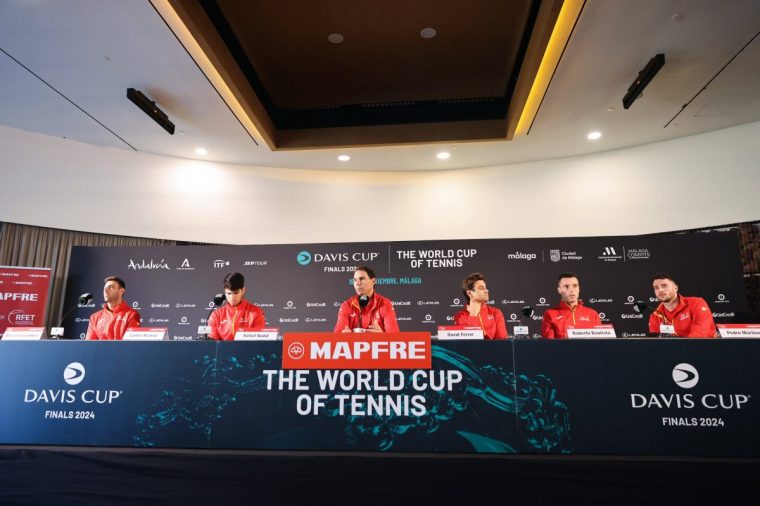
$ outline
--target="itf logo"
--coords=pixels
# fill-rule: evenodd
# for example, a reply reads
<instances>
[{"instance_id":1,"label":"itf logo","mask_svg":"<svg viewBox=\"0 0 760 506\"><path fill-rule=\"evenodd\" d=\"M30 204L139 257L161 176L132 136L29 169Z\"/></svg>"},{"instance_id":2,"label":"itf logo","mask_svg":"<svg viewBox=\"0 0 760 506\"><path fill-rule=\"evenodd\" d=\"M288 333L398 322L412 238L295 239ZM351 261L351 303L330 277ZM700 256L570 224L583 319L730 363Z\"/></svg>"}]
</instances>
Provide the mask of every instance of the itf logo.
<instances>
[{"instance_id":1,"label":"itf logo","mask_svg":"<svg viewBox=\"0 0 760 506\"><path fill-rule=\"evenodd\" d=\"M309 252L304 250L304 251L299 252L297 255L297 262L301 265L308 265L312 260L312 256Z\"/></svg>"},{"instance_id":2,"label":"itf logo","mask_svg":"<svg viewBox=\"0 0 760 506\"><path fill-rule=\"evenodd\" d=\"M63 373L63 377L67 384L72 385L77 385L82 382L85 376L85 369L82 363L74 362L67 365Z\"/></svg>"},{"instance_id":3,"label":"itf logo","mask_svg":"<svg viewBox=\"0 0 760 506\"><path fill-rule=\"evenodd\" d=\"M699 374L695 367L687 363L680 363L675 366L672 372L672 378L677 385L685 389L693 388L699 382Z\"/></svg>"}]
</instances>

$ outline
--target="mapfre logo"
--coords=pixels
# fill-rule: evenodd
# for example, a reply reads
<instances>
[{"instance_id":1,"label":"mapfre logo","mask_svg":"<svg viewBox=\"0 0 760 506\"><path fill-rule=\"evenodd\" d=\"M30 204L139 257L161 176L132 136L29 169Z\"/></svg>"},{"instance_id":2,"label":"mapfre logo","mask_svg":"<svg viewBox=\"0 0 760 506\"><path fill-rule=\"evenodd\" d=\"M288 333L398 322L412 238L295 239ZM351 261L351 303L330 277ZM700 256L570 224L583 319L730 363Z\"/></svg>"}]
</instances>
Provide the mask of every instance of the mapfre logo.
<instances>
[{"instance_id":1,"label":"mapfre logo","mask_svg":"<svg viewBox=\"0 0 760 506\"><path fill-rule=\"evenodd\" d=\"M64 381L68 384L73 386L81 383L85 376L85 368L81 363L77 362L72 362L65 367L63 374Z\"/></svg>"},{"instance_id":2,"label":"mapfre logo","mask_svg":"<svg viewBox=\"0 0 760 506\"><path fill-rule=\"evenodd\" d=\"M430 334L425 332L384 333L376 336L367 334L315 333L292 333L286 332L283 337L282 369L430 369L432 365Z\"/></svg>"},{"instance_id":3,"label":"mapfre logo","mask_svg":"<svg viewBox=\"0 0 760 506\"><path fill-rule=\"evenodd\" d=\"M679 386L685 389L690 389L697 385L699 378L698 370L690 364L686 363L680 363L675 366L672 372L673 381Z\"/></svg>"}]
</instances>

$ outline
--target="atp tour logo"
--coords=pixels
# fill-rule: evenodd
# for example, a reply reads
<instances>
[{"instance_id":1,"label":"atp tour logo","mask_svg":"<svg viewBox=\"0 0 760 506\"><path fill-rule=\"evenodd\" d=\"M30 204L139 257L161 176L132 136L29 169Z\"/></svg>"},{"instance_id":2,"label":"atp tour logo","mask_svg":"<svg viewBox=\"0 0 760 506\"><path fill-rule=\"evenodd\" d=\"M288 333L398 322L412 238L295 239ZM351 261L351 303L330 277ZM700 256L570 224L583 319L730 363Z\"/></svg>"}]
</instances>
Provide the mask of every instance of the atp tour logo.
<instances>
[{"instance_id":1,"label":"atp tour logo","mask_svg":"<svg viewBox=\"0 0 760 506\"><path fill-rule=\"evenodd\" d=\"M690 389L697 385L699 378L699 374L695 367L687 363L680 363L673 368L672 375L673 381L679 386L685 389Z\"/></svg>"},{"instance_id":2,"label":"atp tour logo","mask_svg":"<svg viewBox=\"0 0 760 506\"><path fill-rule=\"evenodd\" d=\"M64 370L63 377L66 383L73 386L81 383L85 376L85 368L81 363L77 362L73 362L68 364Z\"/></svg>"}]
</instances>

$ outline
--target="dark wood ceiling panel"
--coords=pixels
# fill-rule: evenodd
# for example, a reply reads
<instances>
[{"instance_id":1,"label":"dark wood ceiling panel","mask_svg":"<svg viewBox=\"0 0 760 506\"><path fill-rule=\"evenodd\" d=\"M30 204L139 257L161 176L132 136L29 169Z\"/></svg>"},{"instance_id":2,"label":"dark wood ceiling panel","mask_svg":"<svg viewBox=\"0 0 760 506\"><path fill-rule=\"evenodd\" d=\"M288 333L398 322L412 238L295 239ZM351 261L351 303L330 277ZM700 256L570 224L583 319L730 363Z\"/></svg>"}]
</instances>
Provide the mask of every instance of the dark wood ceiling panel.
<instances>
[{"instance_id":1,"label":"dark wood ceiling panel","mask_svg":"<svg viewBox=\"0 0 760 506\"><path fill-rule=\"evenodd\" d=\"M237 40L259 76L275 107L282 109L399 101L426 101L448 99L504 96L513 72L530 12L531 2L516 0L395 0L375 1L353 0L299 0L282 2L262 1L246 2L219 0L217 4ZM420 31L427 27L435 28L438 34L432 39L421 38ZM327 40L330 33L341 33L344 37L344 43L334 45Z\"/></svg>"},{"instance_id":2,"label":"dark wood ceiling panel","mask_svg":"<svg viewBox=\"0 0 760 506\"><path fill-rule=\"evenodd\" d=\"M543 54L532 39L538 18L543 25L539 33L549 33L557 17L538 16L549 5L561 5L563 0L172 0L172 4L218 67L236 66L222 74L235 76L234 89L248 88L257 100L248 110L266 110L266 118L254 118L254 123L264 126L273 149L292 149L351 145L355 142L374 144L508 138L507 113L518 78L525 81L525 54ZM335 32L344 36L341 44L330 43L327 37ZM420 31L431 27L438 33L432 38L422 38Z\"/></svg>"}]
</instances>

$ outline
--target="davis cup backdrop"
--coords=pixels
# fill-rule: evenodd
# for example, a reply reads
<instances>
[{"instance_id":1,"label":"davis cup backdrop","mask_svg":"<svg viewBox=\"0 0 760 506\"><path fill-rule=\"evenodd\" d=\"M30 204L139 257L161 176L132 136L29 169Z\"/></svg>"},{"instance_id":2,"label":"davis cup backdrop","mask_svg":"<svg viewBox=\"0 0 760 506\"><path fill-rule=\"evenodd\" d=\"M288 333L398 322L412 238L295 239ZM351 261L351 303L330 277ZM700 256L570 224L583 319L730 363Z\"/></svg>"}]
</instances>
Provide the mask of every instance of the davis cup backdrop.
<instances>
[{"instance_id":1,"label":"davis cup backdrop","mask_svg":"<svg viewBox=\"0 0 760 506\"><path fill-rule=\"evenodd\" d=\"M435 335L439 325L452 325L453 315L465 306L460 281L475 270L486 274L492 304L503 311L510 335L515 325L528 324L532 336L539 336L542 312L558 303L557 275L568 270L579 274L583 302L600 312L604 324L613 324L619 337L646 335L648 317L634 311L633 304L638 299L655 304L650 277L657 271L671 272L678 280L681 294L703 297L711 307L716 323L748 322L748 315L736 232L723 233L584 238L480 240L241 246L115 247L73 247L64 307L74 307L81 292L95 293L93 303L76 309L64 323L67 338L79 338L85 335L90 315L101 306L103 279L107 274L122 277L127 283L126 300L141 313L143 327L167 327L172 340L195 340L198 326L206 323L214 294L222 292L222 279L228 272L241 272L246 278L247 298L262 307L266 314L268 327L280 328L280 332L333 330L340 303L354 293L351 280L354 267L364 264L371 266L378 276L377 292L393 300L401 331L427 331ZM521 316L520 307L532 305L536 313L532 320Z\"/></svg>"}]
</instances>

